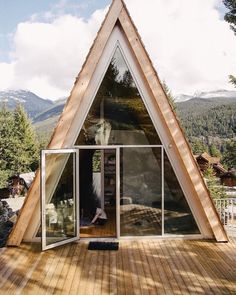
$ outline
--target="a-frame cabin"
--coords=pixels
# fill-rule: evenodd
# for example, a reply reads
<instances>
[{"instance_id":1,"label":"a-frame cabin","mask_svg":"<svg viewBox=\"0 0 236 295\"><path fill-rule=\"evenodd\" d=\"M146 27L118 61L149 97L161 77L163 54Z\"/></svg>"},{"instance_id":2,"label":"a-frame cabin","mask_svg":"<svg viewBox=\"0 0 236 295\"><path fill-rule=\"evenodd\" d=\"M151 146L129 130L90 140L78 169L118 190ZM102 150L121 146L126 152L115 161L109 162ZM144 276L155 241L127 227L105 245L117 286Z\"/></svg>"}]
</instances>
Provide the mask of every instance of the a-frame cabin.
<instances>
[{"instance_id":1,"label":"a-frame cabin","mask_svg":"<svg viewBox=\"0 0 236 295\"><path fill-rule=\"evenodd\" d=\"M140 37L122 0L114 0L100 29L77 79L52 136L48 149L42 152L41 172L38 171L7 244L16 247L23 240L37 240L42 236L42 247L46 249L82 238L139 238L143 237L180 238L205 238L223 242L228 240L208 190L180 126ZM91 223L96 212L98 219Z\"/></svg>"}]
</instances>

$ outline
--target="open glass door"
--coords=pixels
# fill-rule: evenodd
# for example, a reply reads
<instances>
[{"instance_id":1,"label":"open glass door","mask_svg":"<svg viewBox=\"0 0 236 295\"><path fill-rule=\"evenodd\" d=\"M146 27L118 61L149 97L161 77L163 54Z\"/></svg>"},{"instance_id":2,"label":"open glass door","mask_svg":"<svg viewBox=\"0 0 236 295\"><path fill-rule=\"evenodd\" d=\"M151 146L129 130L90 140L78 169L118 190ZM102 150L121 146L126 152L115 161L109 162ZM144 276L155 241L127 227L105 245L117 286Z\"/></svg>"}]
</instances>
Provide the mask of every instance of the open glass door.
<instances>
[{"instance_id":1,"label":"open glass door","mask_svg":"<svg viewBox=\"0 0 236 295\"><path fill-rule=\"evenodd\" d=\"M42 250L45 250L77 240L79 237L79 224L78 195L78 150L74 149L66 149L64 150L43 150L41 156L41 210L42 232Z\"/></svg>"},{"instance_id":2,"label":"open glass door","mask_svg":"<svg viewBox=\"0 0 236 295\"><path fill-rule=\"evenodd\" d=\"M79 152L80 164L79 171L80 173L79 178L80 188L79 186L80 218L80 238L117 238L119 224L117 221L117 213L118 207L117 203L118 197L117 198L118 190L117 188L118 184L118 175L117 170L118 164L117 149L110 147L97 148L96 146L91 147L79 147Z\"/></svg>"}]
</instances>

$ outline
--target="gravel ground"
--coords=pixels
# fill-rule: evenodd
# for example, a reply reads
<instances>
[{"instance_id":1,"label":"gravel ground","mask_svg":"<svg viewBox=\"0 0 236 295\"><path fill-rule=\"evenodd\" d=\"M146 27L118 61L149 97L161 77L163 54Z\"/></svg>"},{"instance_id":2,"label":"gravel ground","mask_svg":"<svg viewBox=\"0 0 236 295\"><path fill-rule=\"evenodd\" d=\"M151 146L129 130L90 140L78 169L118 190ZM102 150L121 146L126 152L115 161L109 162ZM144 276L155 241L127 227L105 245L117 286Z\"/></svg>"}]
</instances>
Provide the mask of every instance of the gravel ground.
<instances>
[{"instance_id":1,"label":"gravel ground","mask_svg":"<svg viewBox=\"0 0 236 295\"><path fill-rule=\"evenodd\" d=\"M25 198L26 197L15 197L17 198L12 198L4 199L1 201L6 201L11 209L14 211L16 211L20 210L24 202Z\"/></svg>"}]
</instances>

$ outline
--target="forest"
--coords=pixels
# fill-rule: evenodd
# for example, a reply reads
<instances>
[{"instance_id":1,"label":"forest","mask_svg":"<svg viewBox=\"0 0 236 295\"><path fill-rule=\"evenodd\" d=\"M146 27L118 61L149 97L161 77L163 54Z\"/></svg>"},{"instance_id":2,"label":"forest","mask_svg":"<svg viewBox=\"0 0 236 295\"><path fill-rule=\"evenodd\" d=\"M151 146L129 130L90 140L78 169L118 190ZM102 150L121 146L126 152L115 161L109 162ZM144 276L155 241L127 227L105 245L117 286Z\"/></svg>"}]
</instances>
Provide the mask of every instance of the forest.
<instances>
[{"instance_id":1,"label":"forest","mask_svg":"<svg viewBox=\"0 0 236 295\"><path fill-rule=\"evenodd\" d=\"M221 99L219 98L205 99L196 98L186 102L176 103L176 112L182 127L192 147L194 154L199 154L203 152L207 152L213 156L221 157L223 162L227 167L236 166L235 160L232 160L234 156L236 159L236 154L232 151L232 157L228 158L228 154L234 145L235 147L236 121L236 102L235 98L231 99Z\"/></svg>"},{"instance_id":2,"label":"forest","mask_svg":"<svg viewBox=\"0 0 236 295\"><path fill-rule=\"evenodd\" d=\"M192 148L194 154L198 154L207 152L213 156L221 157L221 160L225 167L236 167L236 143L235 139L236 127L236 105L235 98L231 99L206 99L196 98L189 101L178 103L174 102L174 98L165 83L163 83L173 109L176 113L181 125ZM40 149L46 147L53 129L47 128L47 134L38 133L23 106L19 104L12 110L8 109L7 105L3 104L0 108L0 187L4 187L8 177L14 174L26 172L35 171L39 165ZM126 73L123 83L131 79Z\"/></svg>"},{"instance_id":3,"label":"forest","mask_svg":"<svg viewBox=\"0 0 236 295\"><path fill-rule=\"evenodd\" d=\"M205 99L195 98L190 101L186 102L178 103L177 108L177 113L184 127L189 138L194 137L203 137L207 139L209 137L217 137L223 139L228 139L233 138L236 131L236 99L226 99L224 100L216 98L210 99Z\"/></svg>"}]
</instances>

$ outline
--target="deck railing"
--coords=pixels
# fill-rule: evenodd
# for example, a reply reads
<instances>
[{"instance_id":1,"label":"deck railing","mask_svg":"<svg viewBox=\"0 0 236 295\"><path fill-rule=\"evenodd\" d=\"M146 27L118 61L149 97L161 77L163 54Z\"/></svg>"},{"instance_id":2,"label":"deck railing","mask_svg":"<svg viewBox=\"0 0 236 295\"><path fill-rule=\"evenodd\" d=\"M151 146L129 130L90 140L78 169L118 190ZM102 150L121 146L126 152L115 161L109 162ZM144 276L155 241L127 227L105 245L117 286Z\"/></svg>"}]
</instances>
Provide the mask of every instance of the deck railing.
<instances>
[{"instance_id":1,"label":"deck railing","mask_svg":"<svg viewBox=\"0 0 236 295\"><path fill-rule=\"evenodd\" d=\"M224 226L236 228L236 198L226 198L222 199L215 199L214 201L218 212L222 222Z\"/></svg>"}]
</instances>

